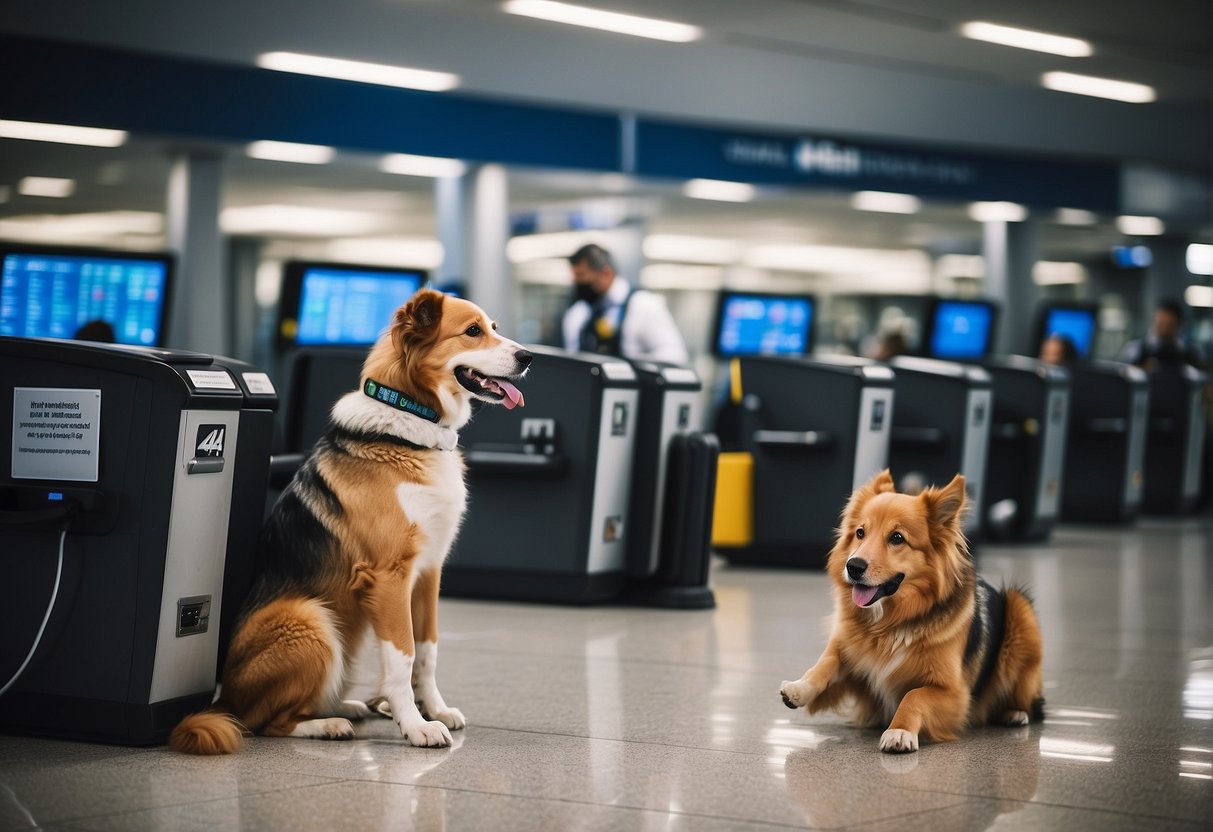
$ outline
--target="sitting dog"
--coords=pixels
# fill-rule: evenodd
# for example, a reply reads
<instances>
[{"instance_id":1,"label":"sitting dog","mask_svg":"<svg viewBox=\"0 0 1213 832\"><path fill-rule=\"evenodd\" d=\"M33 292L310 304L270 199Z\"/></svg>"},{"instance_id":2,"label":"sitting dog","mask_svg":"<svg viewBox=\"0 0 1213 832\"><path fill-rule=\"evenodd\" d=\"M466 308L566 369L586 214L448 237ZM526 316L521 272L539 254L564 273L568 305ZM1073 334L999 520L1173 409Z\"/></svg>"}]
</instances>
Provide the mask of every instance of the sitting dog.
<instances>
[{"instance_id":1,"label":"sitting dog","mask_svg":"<svg viewBox=\"0 0 1213 832\"><path fill-rule=\"evenodd\" d=\"M890 472L885 470L851 496L826 567L834 585L835 614L832 634L821 658L799 680L782 682L781 698L789 708L804 707L811 713L853 704L855 723L869 728L887 725L879 746L884 752L916 752L921 739L950 742L967 726L988 723L1020 725L1043 718L1041 633L1030 599L1019 589L997 590L978 578L960 525L965 503L964 477L958 475L943 488L929 488L915 496L896 493Z\"/></svg>"},{"instance_id":2,"label":"sitting dog","mask_svg":"<svg viewBox=\"0 0 1213 832\"><path fill-rule=\"evenodd\" d=\"M209 709L185 718L171 733L170 746L192 754L224 754L239 749L245 729L263 735L340 739L353 737L352 720L369 715L367 700L383 699L405 740L417 746L445 746L466 721L461 711L447 706L436 685L437 607L441 567L456 535L466 504L463 461L456 449L458 429L470 419L473 400L520 407L525 402L515 383L525 374L532 354L496 333L496 325L473 303L424 289L398 310L366 359L359 388L334 404L330 425L275 506L262 533L260 571L245 603L227 655L217 699ZM377 697L349 698L353 666L375 658Z\"/></svg>"}]
</instances>

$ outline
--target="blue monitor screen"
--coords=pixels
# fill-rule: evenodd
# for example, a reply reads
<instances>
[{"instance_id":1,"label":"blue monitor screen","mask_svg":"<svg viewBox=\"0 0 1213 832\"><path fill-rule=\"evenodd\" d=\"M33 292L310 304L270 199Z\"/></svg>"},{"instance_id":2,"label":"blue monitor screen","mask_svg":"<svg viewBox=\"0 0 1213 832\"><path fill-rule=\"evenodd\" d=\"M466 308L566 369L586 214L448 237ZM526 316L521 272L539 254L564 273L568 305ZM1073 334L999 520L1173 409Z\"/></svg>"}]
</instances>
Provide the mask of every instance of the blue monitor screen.
<instances>
[{"instance_id":1,"label":"blue monitor screen","mask_svg":"<svg viewBox=\"0 0 1213 832\"><path fill-rule=\"evenodd\" d=\"M755 294L730 294L722 298L715 348L717 354L724 357L763 354L804 354L810 347L813 300L805 296L778 296Z\"/></svg>"},{"instance_id":2,"label":"blue monitor screen","mask_svg":"<svg viewBox=\"0 0 1213 832\"><path fill-rule=\"evenodd\" d=\"M392 313L421 287L424 275L419 272L396 272L312 267L304 270L298 313L297 343L303 345L359 345L373 343L390 321Z\"/></svg>"},{"instance_id":3,"label":"blue monitor screen","mask_svg":"<svg viewBox=\"0 0 1213 832\"><path fill-rule=\"evenodd\" d=\"M1073 308L1053 308L1048 311L1045 322L1045 336L1061 335L1069 338L1076 348L1079 357L1085 358L1090 354L1096 330L1096 318L1093 310Z\"/></svg>"},{"instance_id":4,"label":"blue monitor screen","mask_svg":"<svg viewBox=\"0 0 1213 832\"><path fill-rule=\"evenodd\" d=\"M943 301L936 304L929 345L929 355L936 358L949 359L979 358L985 355L989 350L993 319L993 308L987 304L961 301Z\"/></svg>"},{"instance_id":5,"label":"blue monitor screen","mask_svg":"<svg viewBox=\"0 0 1213 832\"><path fill-rule=\"evenodd\" d=\"M4 255L2 284L0 288L0 335L33 337L72 338L83 324L97 320L109 322L117 343L135 345L159 345L161 341L167 291L169 260L165 258L124 258L119 252L109 256L74 254L8 252Z\"/></svg>"}]
</instances>

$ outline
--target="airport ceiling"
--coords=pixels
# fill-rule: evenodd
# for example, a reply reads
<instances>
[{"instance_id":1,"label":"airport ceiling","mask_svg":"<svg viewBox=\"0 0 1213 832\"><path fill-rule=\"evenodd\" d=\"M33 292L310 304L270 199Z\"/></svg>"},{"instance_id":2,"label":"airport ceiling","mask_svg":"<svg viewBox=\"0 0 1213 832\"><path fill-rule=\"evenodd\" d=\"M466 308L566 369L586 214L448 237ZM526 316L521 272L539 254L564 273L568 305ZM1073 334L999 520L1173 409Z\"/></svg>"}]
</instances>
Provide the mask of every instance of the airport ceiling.
<instances>
[{"instance_id":1,"label":"airport ceiling","mask_svg":"<svg viewBox=\"0 0 1213 832\"><path fill-rule=\"evenodd\" d=\"M262 52L286 50L458 72L461 93L504 99L666 116L694 121L981 150L1140 163L1207 175L1209 162L1211 4L1206 0L1066 0L585 0L586 4L703 26L703 40L688 44L659 43L503 14L499 0L207 0L126 0L121 4L44 0L7 0L0 8L0 32L249 65ZM522 208L624 196L654 215L654 228L673 233L769 237L845 245L974 251L981 232L960 205L931 204L912 218L851 211L844 194L772 191L743 206L684 199L672 183L607 178L580 172L512 169L511 204ZM37 213L162 210L171 147L152 137L134 137L125 147L103 150L0 139L0 220ZM292 204L357 207L384 214L380 235L433 235L432 181L379 173L371 159L343 153L337 163L318 167L250 160L235 146L225 149L225 204ZM1087 59L1062 58L966 40L955 34L958 24L975 18L1086 38L1096 49ZM1042 90L1040 74L1057 68L1151 84L1159 91L1156 104L1127 105ZM1042 241L1048 249L1098 252L1118 236L1107 221L1096 231L1047 227ZM17 195L14 183L26 174L77 178L77 194L67 201Z\"/></svg>"}]
</instances>

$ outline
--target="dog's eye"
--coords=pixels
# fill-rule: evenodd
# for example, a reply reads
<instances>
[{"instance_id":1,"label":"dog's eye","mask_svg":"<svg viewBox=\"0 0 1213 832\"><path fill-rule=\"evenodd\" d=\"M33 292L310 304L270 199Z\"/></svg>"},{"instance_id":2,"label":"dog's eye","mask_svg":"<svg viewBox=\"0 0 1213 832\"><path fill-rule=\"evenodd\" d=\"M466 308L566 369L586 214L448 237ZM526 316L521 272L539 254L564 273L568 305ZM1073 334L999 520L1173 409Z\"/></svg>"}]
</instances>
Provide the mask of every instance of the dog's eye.
<instances>
[{"instance_id":1,"label":"dog's eye","mask_svg":"<svg viewBox=\"0 0 1213 832\"><path fill-rule=\"evenodd\" d=\"M905 543L905 539L900 532L893 532L889 537L888 542L892 545L900 545Z\"/></svg>"},{"instance_id":2,"label":"dog's eye","mask_svg":"<svg viewBox=\"0 0 1213 832\"><path fill-rule=\"evenodd\" d=\"M481 327L477 324L473 324L467 328L464 334L470 337L478 337L482 335L482 331Z\"/></svg>"},{"instance_id":3,"label":"dog's eye","mask_svg":"<svg viewBox=\"0 0 1213 832\"><path fill-rule=\"evenodd\" d=\"M855 534L856 538L861 539L864 537L864 529L861 527L856 530Z\"/></svg>"}]
</instances>

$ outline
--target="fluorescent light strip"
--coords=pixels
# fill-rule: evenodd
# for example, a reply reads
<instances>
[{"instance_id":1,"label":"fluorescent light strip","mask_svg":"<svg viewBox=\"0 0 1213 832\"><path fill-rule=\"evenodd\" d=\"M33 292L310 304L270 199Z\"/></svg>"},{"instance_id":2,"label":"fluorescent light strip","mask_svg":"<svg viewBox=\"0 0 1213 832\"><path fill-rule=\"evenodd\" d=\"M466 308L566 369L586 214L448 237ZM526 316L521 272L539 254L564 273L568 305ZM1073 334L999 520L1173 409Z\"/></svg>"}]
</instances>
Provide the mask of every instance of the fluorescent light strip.
<instances>
[{"instance_id":1,"label":"fluorescent light strip","mask_svg":"<svg viewBox=\"0 0 1213 832\"><path fill-rule=\"evenodd\" d=\"M736 261L740 255L740 246L736 240L686 235L666 234L650 234L643 239L642 250L648 260L669 261L677 263L726 264Z\"/></svg>"},{"instance_id":2,"label":"fluorescent light strip","mask_svg":"<svg viewBox=\"0 0 1213 832\"><path fill-rule=\"evenodd\" d=\"M921 202L917 197L907 194L873 191L860 191L852 195L851 202L853 209L874 212L901 214L910 214L917 213L921 207Z\"/></svg>"},{"instance_id":3,"label":"fluorescent light strip","mask_svg":"<svg viewBox=\"0 0 1213 832\"><path fill-rule=\"evenodd\" d=\"M548 0L507 0L503 5L503 10L507 13L555 22L670 42L687 42L699 39L703 35L700 27L677 22L636 16Z\"/></svg>"},{"instance_id":4,"label":"fluorescent light strip","mask_svg":"<svg viewBox=\"0 0 1213 832\"><path fill-rule=\"evenodd\" d=\"M75 180L66 178L58 178L30 176L20 180L18 184L18 191L21 195L59 198L71 197L75 190Z\"/></svg>"},{"instance_id":5,"label":"fluorescent light strip","mask_svg":"<svg viewBox=\"0 0 1213 832\"><path fill-rule=\"evenodd\" d=\"M981 21L963 23L959 30L963 36L973 39L1017 48L1054 54L1069 57L1085 57L1091 55L1093 50L1089 42L1080 39Z\"/></svg>"},{"instance_id":6,"label":"fluorescent light strip","mask_svg":"<svg viewBox=\"0 0 1213 832\"><path fill-rule=\"evenodd\" d=\"M1148 103L1156 100L1156 92L1151 86L1137 83L1064 72L1047 72L1042 75L1042 83L1046 88L1057 91L1115 100L1130 103Z\"/></svg>"},{"instance_id":7,"label":"fluorescent light strip","mask_svg":"<svg viewBox=\"0 0 1213 832\"><path fill-rule=\"evenodd\" d=\"M1184 299L1188 306L1193 307L1208 308L1213 307L1213 287L1205 285L1194 284L1187 287L1184 294Z\"/></svg>"},{"instance_id":8,"label":"fluorescent light strip","mask_svg":"<svg viewBox=\"0 0 1213 832\"><path fill-rule=\"evenodd\" d=\"M692 179L685 183L683 190L685 196L700 199L735 202L747 202L752 200L756 193L756 187L750 184L728 181L705 179Z\"/></svg>"},{"instance_id":9,"label":"fluorescent light strip","mask_svg":"<svg viewBox=\"0 0 1213 832\"><path fill-rule=\"evenodd\" d=\"M272 52L259 55L255 61L258 66L266 69L388 86L438 92L450 90L459 85L460 77L451 73L386 65L289 52Z\"/></svg>"},{"instance_id":10,"label":"fluorescent light strip","mask_svg":"<svg viewBox=\"0 0 1213 832\"><path fill-rule=\"evenodd\" d=\"M116 147L126 143L129 134L122 130L86 127L70 125L6 120L0 120L0 137L7 138L103 147Z\"/></svg>"},{"instance_id":11,"label":"fluorescent light strip","mask_svg":"<svg viewBox=\"0 0 1213 832\"><path fill-rule=\"evenodd\" d=\"M1150 216L1141 216L1123 215L1116 219L1117 229L1123 234L1133 236L1156 236L1165 233L1165 226L1159 218Z\"/></svg>"},{"instance_id":12,"label":"fluorescent light strip","mask_svg":"<svg viewBox=\"0 0 1213 832\"><path fill-rule=\"evenodd\" d=\"M286 236L317 236L328 237L365 234L379 230L383 224L383 218L375 213L279 204L230 207L222 210L220 216L220 226L226 233L241 234L280 234Z\"/></svg>"},{"instance_id":13,"label":"fluorescent light strip","mask_svg":"<svg viewBox=\"0 0 1213 832\"><path fill-rule=\"evenodd\" d=\"M1095 213L1084 209L1066 208L1058 208L1056 211L1056 220L1059 224L1073 226L1087 226L1096 224L1098 219Z\"/></svg>"},{"instance_id":14,"label":"fluorescent light strip","mask_svg":"<svg viewBox=\"0 0 1213 832\"><path fill-rule=\"evenodd\" d=\"M1213 275L1213 244L1199 244L1193 243L1187 247L1185 260L1187 269L1193 274L1204 275Z\"/></svg>"},{"instance_id":15,"label":"fluorescent light strip","mask_svg":"<svg viewBox=\"0 0 1213 832\"><path fill-rule=\"evenodd\" d=\"M999 221L1012 222L1020 222L1025 220L1028 214L1027 209L1022 205L1010 202L975 202L970 204L968 211L970 218L979 222Z\"/></svg>"},{"instance_id":16,"label":"fluorescent light strip","mask_svg":"<svg viewBox=\"0 0 1213 832\"><path fill-rule=\"evenodd\" d=\"M250 157L265 160L309 164L325 164L331 161L335 155L335 148L327 146L263 140L253 142L248 145L246 151Z\"/></svg>"},{"instance_id":17,"label":"fluorescent light strip","mask_svg":"<svg viewBox=\"0 0 1213 832\"><path fill-rule=\"evenodd\" d=\"M1033 265L1032 272L1033 282L1039 285L1055 285L1082 284L1086 278L1086 270L1079 262L1055 261L1038 261ZM1091 714L1083 714L1087 716L1095 716Z\"/></svg>"},{"instance_id":18,"label":"fluorescent light strip","mask_svg":"<svg viewBox=\"0 0 1213 832\"><path fill-rule=\"evenodd\" d=\"M402 154L389 154L380 159L379 170L392 174L438 178L447 177L458 177L466 171L466 165L458 159Z\"/></svg>"}]
</instances>

